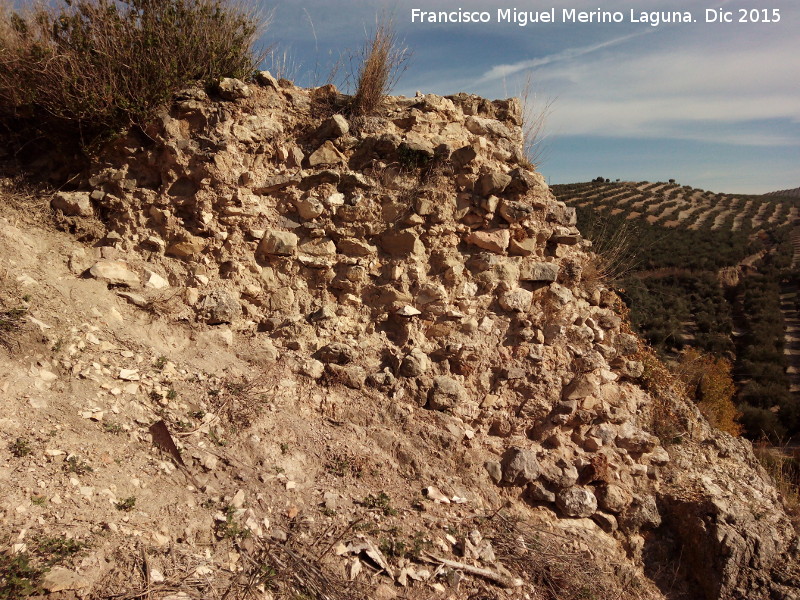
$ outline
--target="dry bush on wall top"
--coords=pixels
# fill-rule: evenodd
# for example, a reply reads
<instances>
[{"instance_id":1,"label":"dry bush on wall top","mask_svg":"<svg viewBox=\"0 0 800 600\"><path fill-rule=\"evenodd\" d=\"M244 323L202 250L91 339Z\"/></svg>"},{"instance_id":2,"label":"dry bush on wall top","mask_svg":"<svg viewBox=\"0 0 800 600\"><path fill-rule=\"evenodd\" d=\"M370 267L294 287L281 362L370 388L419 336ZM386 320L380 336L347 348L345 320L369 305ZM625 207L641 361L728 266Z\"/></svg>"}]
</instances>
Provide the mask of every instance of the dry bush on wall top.
<instances>
[{"instance_id":1,"label":"dry bush on wall top","mask_svg":"<svg viewBox=\"0 0 800 600\"><path fill-rule=\"evenodd\" d=\"M350 112L355 116L365 116L373 113L378 109L394 86L407 65L410 55L410 50L399 42L392 18L382 17L377 21L375 31L371 39L367 40L358 57L360 61L357 76L357 88L351 104Z\"/></svg>"},{"instance_id":2,"label":"dry bush on wall top","mask_svg":"<svg viewBox=\"0 0 800 600\"><path fill-rule=\"evenodd\" d=\"M256 41L267 21L243 3L225 0L64 0L62 6L37 5L22 11L0 10L0 123L6 131L23 130L29 135L74 137L84 148L118 130L147 122L172 95L183 87L198 81L209 83L223 77L248 78L263 58L255 50Z\"/></svg>"}]
</instances>

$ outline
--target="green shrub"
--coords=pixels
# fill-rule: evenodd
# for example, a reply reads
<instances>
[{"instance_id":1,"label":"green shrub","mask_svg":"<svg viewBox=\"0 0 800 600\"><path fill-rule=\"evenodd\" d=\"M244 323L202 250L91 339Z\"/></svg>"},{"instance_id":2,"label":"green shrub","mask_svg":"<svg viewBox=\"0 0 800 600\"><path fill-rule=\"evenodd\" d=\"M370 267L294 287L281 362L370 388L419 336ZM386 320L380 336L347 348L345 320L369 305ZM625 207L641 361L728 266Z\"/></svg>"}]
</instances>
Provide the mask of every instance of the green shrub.
<instances>
[{"instance_id":1,"label":"green shrub","mask_svg":"<svg viewBox=\"0 0 800 600\"><path fill-rule=\"evenodd\" d=\"M0 554L0 600L12 600L30 596L38 591L38 582L44 573L42 569L33 566L27 553L12 554L5 552Z\"/></svg>"},{"instance_id":2,"label":"green shrub","mask_svg":"<svg viewBox=\"0 0 800 600\"><path fill-rule=\"evenodd\" d=\"M132 125L146 123L173 94L192 82L217 80L223 77L248 78L259 61L253 50L261 26L253 13L228 0L61 0L57 6L37 5L25 11L0 10L0 123L6 131L21 131L76 142L84 149L114 132Z\"/></svg>"}]
</instances>

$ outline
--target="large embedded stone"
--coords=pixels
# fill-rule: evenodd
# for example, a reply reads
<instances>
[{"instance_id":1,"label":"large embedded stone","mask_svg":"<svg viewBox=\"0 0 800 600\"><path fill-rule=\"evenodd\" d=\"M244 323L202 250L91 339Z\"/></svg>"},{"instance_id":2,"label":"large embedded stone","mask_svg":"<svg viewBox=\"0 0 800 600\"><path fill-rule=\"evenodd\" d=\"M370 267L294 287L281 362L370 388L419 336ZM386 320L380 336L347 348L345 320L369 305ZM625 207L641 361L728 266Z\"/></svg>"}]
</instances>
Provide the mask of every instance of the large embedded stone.
<instances>
[{"instance_id":1,"label":"large embedded stone","mask_svg":"<svg viewBox=\"0 0 800 600\"><path fill-rule=\"evenodd\" d=\"M56 209L60 210L67 216L91 216L93 212L90 200L91 196L89 192L57 192L51 202L51 206Z\"/></svg>"},{"instance_id":2,"label":"large embedded stone","mask_svg":"<svg viewBox=\"0 0 800 600\"><path fill-rule=\"evenodd\" d=\"M336 243L338 251L343 254L355 257L365 257L375 255L378 248L362 240L351 238L343 238Z\"/></svg>"},{"instance_id":3,"label":"large embedded stone","mask_svg":"<svg viewBox=\"0 0 800 600\"><path fill-rule=\"evenodd\" d=\"M382 249L393 256L421 255L425 253L425 248L418 235L414 231L407 230L403 231L387 233L382 236L380 242Z\"/></svg>"},{"instance_id":4,"label":"large embedded stone","mask_svg":"<svg viewBox=\"0 0 800 600\"><path fill-rule=\"evenodd\" d=\"M512 238L509 245L509 254L515 256L529 256L535 253L537 246L536 240L532 238L525 238L521 240L516 240Z\"/></svg>"},{"instance_id":5,"label":"large embedded stone","mask_svg":"<svg viewBox=\"0 0 800 600\"><path fill-rule=\"evenodd\" d=\"M418 348L414 348L407 356L403 358L399 371L400 375L406 377L417 377L423 375L430 369L431 361L423 351Z\"/></svg>"},{"instance_id":6,"label":"large embedded stone","mask_svg":"<svg viewBox=\"0 0 800 600\"><path fill-rule=\"evenodd\" d=\"M452 378L447 376L438 376L434 378L433 387L430 391L428 397L428 405L431 409L438 410L448 410L453 408L466 399L466 393L461 384Z\"/></svg>"},{"instance_id":7,"label":"large embedded stone","mask_svg":"<svg viewBox=\"0 0 800 600\"><path fill-rule=\"evenodd\" d=\"M195 236L191 236L186 239L176 242L167 247L165 254L169 256L173 256L179 258L191 258L201 253L205 247L205 239Z\"/></svg>"},{"instance_id":8,"label":"large embedded stone","mask_svg":"<svg viewBox=\"0 0 800 600\"><path fill-rule=\"evenodd\" d=\"M231 78L222 78L218 85L218 91L221 97L226 100L235 100L249 97L252 93L248 85L239 79Z\"/></svg>"},{"instance_id":9,"label":"large embedded stone","mask_svg":"<svg viewBox=\"0 0 800 600\"><path fill-rule=\"evenodd\" d=\"M552 282L558 278L559 268L558 264L547 262L523 262L520 268L520 279L525 281Z\"/></svg>"},{"instance_id":10,"label":"large embedded stone","mask_svg":"<svg viewBox=\"0 0 800 600\"><path fill-rule=\"evenodd\" d=\"M89 274L94 278L112 285L122 285L130 287L138 287L140 283L139 275L134 271L123 261L101 260L93 265L89 270Z\"/></svg>"},{"instance_id":11,"label":"large embedded stone","mask_svg":"<svg viewBox=\"0 0 800 600\"><path fill-rule=\"evenodd\" d=\"M525 193L533 189L546 189L545 178L538 173L529 171L518 167L509 173L512 179L511 183L507 186L506 191L514 193Z\"/></svg>"},{"instance_id":12,"label":"large embedded stone","mask_svg":"<svg viewBox=\"0 0 800 600\"><path fill-rule=\"evenodd\" d=\"M638 453L644 453L651 452L659 443L658 438L636 427L629 423L625 423L619 427L616 439L616 445L631 452Z\"/></svg>"},{"instance_id":13,"label":"large embedded stone","mask_svg":"<svg viewBox=\"0 0 800 600\"><path fill-rule=\"evenodd\" d=\"M525 313L530 307L532 302L533 296L532 292L523 288L516 288L503 293L498 300L500 305L506 310Z\"/></svg>"},{"instance_id":14,"label":"large embedded stone","mask_svg":"<svg viewBox=\"0 0 800 600\"><path fill-rule=\"evenodd\" d=\"M238 299L225 290L216 290L207 295L201 302L199 308L207 323L211 325L230 323L240 317L242 313L242 309Z\"/></svg>"},{"instance_id":15,"label":"large embedded stone","mask_svg":"<svg viewBox=\"0 0 800 600\"><path fill-rule=\"evenodd\" d=\"M511 181L512 179L509 175L499 172L492 172L484 175L477 181L477 189L480 194L484 196L495 195L503 194L502 193Z\"/></svg>"},{"instance_id":16,"label":"large embedded stone","mask_svg":"<svg viewBox=\"0 0 800 600\"><path fill-rule=\"evenodd\" d=\"M334 242L328 238L316 238L305 242L298 246L298 251L303 254L320 257L328 256L332 256L336 254L336 246Z\"/></svg>"},{"instance_id":17,"label":"large embedded stone","mask_svg":"<svg viewBox=\"0 0 800 600\"><path fill-rule=\"evenodd\" d=\"M256 254L259 256L290 256L294 254L297 248L298 242L298 236L292 232L277 230L267 230L260 242Z\"/></svg>"},{"instance_id":18,"label":"large embedded stone","mask_svg":"<svg viewBox=\"0 0 800 600\"><path fill-rule=\"evenodd\" d=\"M633 498L629 491L616 484L611 483L598 487L596 491L597 498L600 508L611 513L619 513L626 509L631 503Z\"/></svg>"},{"instance_id":19,"label":"large embedded stone","mask_svg":"<svg viewBox=\"0 0 800 600\"><path fill-rule=\"evenodd\" d=\"M477 156L477 152L474 146L470 145L458 149L453 152L450 157L452 161L457 168L460 168L472 162Z\"/></svg>"},{"instance_id":20,"label":"large embedded stone","mask_svg":"<svg viewBox=\"0 0 800 600\"><path fill-rule=\"evenodd\" d=\"M506 229L498 229L490 231L474 231L466 235L465 240L466 242L498 254L503 254L508 247L510 240L510 232Z\"/></svg>"},{"instance_id":21,"label":"large embedded stone","mask_svg":"<svg viewBox=\"0 0 800 600\"><path fill-rule=\"evenodd\" d=\"M596 377L589 373L583 373L575 376L569 384L565 386L562 392L562 400L575 400L598 395L600 390L600 385Z\"/></svg>"},{"instance_id":22,"label":"large embedded stone","mask_svg":"<svg viewBox=\"0 0 800 600\"><path fill-rule=\"evenodd\" d=\"M499 209L500 214L508 223L513 224L518 223L531 217L534 211L532 207L524 202L503 200L500 204Z\"/></svg>"},{"instance_id":23,"label":"large embedded stone","mask_svg":"<svg viewBox=\"0 0 800 600\"><path fill-rule=\"evenodd\" d=\"M515 485L524 485L537 479L540 474L540 465L534 450L513 447L509 449L505 454L502 461L502 480L507 483Z\"/></svg>"},{"instance_id":24,"label":"large embedded stone","mask_svg":"<svg viewBox=\"0 0 800 600\"><path fill-rule=\"evenodd\" d=\"M315 357L325 363L332 363L342 365L350 363L354 360L355 356L354 350L345 344L337 342L333 342L321 348L316 352Z\"/></svg>"},{"instance_id":25,"label":"large embedded stone","mask_svg":"<svg viewBox=\"0 0 800 600\"><path fill-rule=\"evenodd\" d=\"M344 136L349 132L349 124L345 117L339 114L337 114L324 121L317 132L317 136L322 139L337 138Z\"/></svg>"},{"instance_id":26,"label":"large embedded stone","mask_svg":"<svg viewBox=\"0 0 800 600\"><path fill-rule=\"evenodd\" d=\"M563 514L569 517L583 518L589 517L596 512L598 504L597 499L594 494L589 488L580 486L574 486L559 491L556 497L556 504Z\"/></svg>"},{"instance_id":27,"label":"large embedded stone","mask_svg":"<svg viewBox=\"0 0 800 600\"><path fill-rule=\"evenodd\" d=\"M301 218L309 220L317 218L324 212L325 208L321 202L315 198L309 197L296 202L296 207Z\"/></svg>"},{"instance_id":28,"label":"large embedded stone","mask_svg":"<svg viewBox=\"0 0 800 600\"><path fill-rule=\"evenodd\" d=\"M345 162L345 158L330 140L323 144L309 156L309 165L312 167L327 165L335 165Z\"/></svg>"}]
</instances>

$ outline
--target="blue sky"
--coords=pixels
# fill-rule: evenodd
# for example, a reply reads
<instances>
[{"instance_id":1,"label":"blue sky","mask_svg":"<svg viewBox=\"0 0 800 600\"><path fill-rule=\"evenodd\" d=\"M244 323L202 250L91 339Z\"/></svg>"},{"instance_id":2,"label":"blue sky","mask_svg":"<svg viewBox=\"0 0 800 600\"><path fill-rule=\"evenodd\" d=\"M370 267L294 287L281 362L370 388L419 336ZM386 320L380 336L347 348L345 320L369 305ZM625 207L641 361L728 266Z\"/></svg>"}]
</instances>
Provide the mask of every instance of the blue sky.
<instances>
[{"instance_id":1,"label":"blue sky","mask_svg":"<svg viewBox=\"0 0 800 600\"><path fill-rule=\"evenodd\" d=\"M607 0L577 0L556 4L526 0L467 0L435 3L410 0L297 0L264 3L274 11L272 23L264 39L275 44L279 63L285 63L288 75L302 85L323 84L335 59L358 47L382 11L392 11L399 35L414 53L394 92L409 96L418 91L445 95L465 91L496 99L520 94L530 80L529 111L533 116L551 101L545 129L540 170L552 183L585 181L601 175L613 179L657 181L673 178L684 184L720 192L757 193L800 186L800 4L794 0L776 0L767 6L780 10L780 23L705 23L705 8L729 10L738 21L740 8L767 7L766 3L726 0L710 3L691 0ZM488 11L493 22L482 24L435 24L411 22L411 9ZM557 22L520 25L496 22L497 9L515 8L540 12L555 7ZM623 23L560 23L563 9L622 11ZM631 22L631 8L638 17L640 12L690 11L697 22L656 26Z\"/></svg>"}]
</instances>

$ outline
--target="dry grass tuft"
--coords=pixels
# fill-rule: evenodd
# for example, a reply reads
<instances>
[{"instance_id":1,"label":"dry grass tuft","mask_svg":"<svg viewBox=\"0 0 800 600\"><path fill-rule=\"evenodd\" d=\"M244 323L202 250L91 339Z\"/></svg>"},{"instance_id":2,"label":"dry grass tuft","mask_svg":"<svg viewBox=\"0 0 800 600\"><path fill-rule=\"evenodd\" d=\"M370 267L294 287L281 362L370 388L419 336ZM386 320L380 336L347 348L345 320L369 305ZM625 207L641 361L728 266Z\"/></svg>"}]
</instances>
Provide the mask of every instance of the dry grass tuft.
<instances>
[{"instance_id":1,"label":"dry grass tuft","mask_svg":"<svg viewBox=\"0 0 800 600\"><path fill-rule=\"evenodd\" d=\"M635 582L621 582L619 575L600 565L590 552L569 549L569 541L564 535L515 520L499 513L483 524L484 533L491 541L499 562L527 581L534 584L547 600L575 600L585 598L601 598L609 600L625 600L641 597L636 593ZM623 583L628 583L627 589L623 587Z\"/></svg>"},{"instance_id":2,"label":"dry grass tuft","mask_svg":"<svg viewBox=\"0 0 800 600\"><path fill-rule=\"evenodd\" d=\"M10 351L17 342L19 336L25 325L26 316L28 312L28 297L20 297L15 284L10 281L6 274L0 274L0 345Z\"/></svg>"},{"instance_id":3,"label":"dry grass tuft","mask_svg":"<svg viewBox=\"0 0 800 600\"><path fill-rule=\"evenodd\" d=\"M592 242L593 256L583 271L583 278L590 281L602 281L611 285L617 285L635 270L639 261L636 251L635 238L637 234L634 226L628 220L608 218L602 215L598 215L587 226L584 232L584 237Z\"/></svg>"},{"instance_id":4,"label":"dry grass tuft","mask_svg":"<svg viewBox=\"0 0 800 600\"><path fill-rule=\"evenodd\" d=\"M523 148L525 156L533 167L540 165L546 159L545 128L548 119L553 109L554 99L550 98L542 100L538 98L533 89L532 79L529 75L519 96L522 104L522 116Z\"/></svg>"},{"instance_id":5,"label":"dry grass tuft","mask_svg":"<svg viewBox=\"0 0 800 600\"><path fill-rule=\"evenodd\" d=\"M351 103L350 111L353 116L364 116L376 113L406 67L410 56L410 50L399 42L393 20L385 16L378 19L372 39L367 40L358 57L360 61L356 81L356 91Z\"/></svg>"},{"instance_id":6,"label":"dry grass tuft","mask_svg":"<svg viewBox=\"0 0 800 600\"><path fill-rule=\"evenodd\" d=\"M756 456L761 464L773 479L776 487L782 496L787 512L792 519L796 530L800 531L800 450L792 449L787 446L772 446L766 439L754 444L753 450Z\"/></svg>"},{"instance_id":7,"label":"dry grass tuft","mask_svg":"<svg viewBox=\"0 0 800 600\"><path fill-rule=\"evenodd\" d=\"M645 369L640 380L643 387L653 398L650 431L658 437L665 446L682 443L690 437L690 423L693 417L681 403L680 398L687 399L687 393L685 385L662 363L652 348L644 347L634 358L642 362Z\"/></svg>"}]
</instances>

